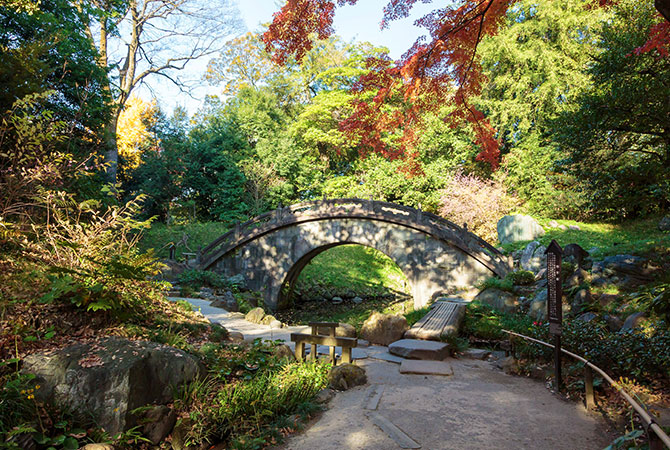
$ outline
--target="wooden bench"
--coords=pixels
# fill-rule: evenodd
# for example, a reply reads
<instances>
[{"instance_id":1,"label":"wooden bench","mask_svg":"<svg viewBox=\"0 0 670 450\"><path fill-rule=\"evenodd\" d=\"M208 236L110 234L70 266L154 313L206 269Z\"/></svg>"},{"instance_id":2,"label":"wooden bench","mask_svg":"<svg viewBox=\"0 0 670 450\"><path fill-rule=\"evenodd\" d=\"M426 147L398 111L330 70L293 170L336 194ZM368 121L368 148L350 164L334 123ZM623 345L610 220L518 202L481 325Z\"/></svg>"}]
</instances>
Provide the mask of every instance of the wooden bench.
<instances>
[{"instance_id":1,"label":"wooden bench","mask_svg":"<svg viewBox=\"0 0 670 450\"><path fill-rule=\"evenodd\" d=\"M357 346L357 338L339 337L335 337L335 330L339 325L338 323L326 322L314 322L309 324L311 327L311 334L303 333L291 333L290 338L292 342L295 342L295 355L297 360L301 361L305 359L305 344L310 344L310 359L314 361L317 357L317 345L325 345L330 347L329 352L329 361L334 365L336 365L335 347L342 347L342 353L341 361L344 363L352 363L352 349ZM326 328L328 335L323 335L318 334L319 328Z\"/></svg>"}]
</instances>

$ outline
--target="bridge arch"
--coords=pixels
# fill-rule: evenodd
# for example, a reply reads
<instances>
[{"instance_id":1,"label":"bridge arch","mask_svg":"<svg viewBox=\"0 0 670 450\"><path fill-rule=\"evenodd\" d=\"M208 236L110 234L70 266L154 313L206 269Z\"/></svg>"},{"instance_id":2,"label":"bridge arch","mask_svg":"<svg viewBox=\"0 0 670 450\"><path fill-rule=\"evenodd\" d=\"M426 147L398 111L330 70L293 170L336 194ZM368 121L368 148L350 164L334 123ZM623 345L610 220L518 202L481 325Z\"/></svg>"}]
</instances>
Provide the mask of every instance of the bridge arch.
<instances>
[{"instance_id":1,"label":"bridge arch","mask_svg":"<svg viewBox=\"0 0 670 450\"><path fill-rule=\"evenodd\" d=\"M468 286L493 275L504 277L511 268L509 259L476 235L438 216L415 209L391 203L357 199L338 199L298 204L264 214L236 227L203 249L199 257L199 269L212 270L230 276L241 273L246 277L249 287L263 293L266 305L272 309L283 307L301 271L314 256L334 246L346 244L357 244L375 248L388 256L401 268L411 286L415 307L423 307L438 293L447 292L450 288Z\"/></svg>"}]
</instances>

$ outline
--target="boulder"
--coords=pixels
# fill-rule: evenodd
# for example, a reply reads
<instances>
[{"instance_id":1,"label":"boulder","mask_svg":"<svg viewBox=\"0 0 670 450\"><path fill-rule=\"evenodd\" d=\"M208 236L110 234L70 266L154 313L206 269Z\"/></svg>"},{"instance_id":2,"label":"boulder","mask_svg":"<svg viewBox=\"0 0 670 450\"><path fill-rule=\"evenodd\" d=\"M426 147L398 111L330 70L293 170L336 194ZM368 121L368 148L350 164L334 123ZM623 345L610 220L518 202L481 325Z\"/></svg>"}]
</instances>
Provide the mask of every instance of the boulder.
<instances>
[{"instance_id":1,"label":"boulder","mask_svg":"<svg viewBox=\"0 0 670 450\"><path fill-rule=\"evenodd\" d=\"M577 225L569 225L568 228L570 230L576 231L580 231L582 229Z\"/></svg>"},{"instance_id":2,"label":"boulder","mask_svg":"<svg viewBox=\"0 0 670 450\"><path fill-rule=\"evenodd\" d=\"M164 405L159 405L152 408L145 413L141 422L143 423L142 431L144 436L148 438L152 445L157 445L167 437L174 427L177 420L177 416L172 409Z\"/></svg>"},{"instance_id":3,"label":"boulder","mask_svg":"<svg viewBox=\"0 0 670 450\"><path fill-rule=\"evenodd\" d=\"M353 387L367 383L367 377L364 369L353 364L342 364L332 368L329 374L329 383L331 388L338 390L347 390Z\"/></svg>"},{"instance_id":4,"label":"boulder","mask_svg":"<svg viewBox=\"0 0 670 450\"><path fill-rule=\"evenodd\" d=\"M497 224L497 228L498 238L501 244L506 244L514 242L533 240L545 234L544 230L538 222L530 216L524 215L507 215L500 219Z\"/></svg>"},{"instance_id":5,"label":"boulder","mask_svg":"<svg viewBox=\"0 0 670 450\"><path fill-rule=\"evenodd\" d=\"M277 321L277 319L272 315L265 315L261 321L260 324L265 325L269 325L273 322Z\"/></svg>"},{"instance_id":6,"label":"boulder","mask_svg":"<svg viewBox=\"0 0 670 450\"><path fill-rule=\"evenodd\" d=\"M598 300L601 307L605 307L617 301L619 297L617 295L611 294L601 294Z\"/></svg>"},{"instance_id":7,"label":"boulder","mask_svg":"<svg viewBox=\"0 0 670 450\"><path fill-rule=\"evenodd\" d=\"M585 269L577 268L565 281L564 283L567 289L575 288L583 284L591 281L591 276Z\"/></svg>"},{"instance_id":8,"label":"boulder","mask_svg":"<svg viewBox=\"0 0 670 450\"><path fill-rule=\"evenodd\" d=\"M402 338L408 327L405 317L388 314L382 314L375 311L363 324L360 335L362 339L364 339L374 344L387 345Z\"/></svg>"},{"instance_id":9,"label":"boulder","mask_svg":"<svg viewBox=\"0 0 670 450\"><path fill-rule=\"evenodd\" d=\"M479 301L480 303L489 305L498 310L508 312L513 312L519 307L519 303L516 296L509 292L493 288L487 288L479 293L475 298L475 301Z\"/></svg>"},{"instance_id":10,"label":"boulder","mask_svg":"<svg viewBox=\"0 0 670 450\"><path fill-rule=\"evenodd\" d=\"M228 334L228 338L231 342L235 343L239 343L244 341L244 336L241 332L233 331L229 331Z\"/></svg>"},{"instance_id":11,"label":"boulder","mask_svg":"<svg viewBox=\"0 0 670 450\"><path fill-rule=\"evenodd\" d=\"M333 297L332 296L331 302L332 304L337 305L343 303L343 299L341 297L337 296Z\"/></svg>"},{"instance_id":12,"label":"boulder","mask_svg":"<svg viewBox=\"0 0 670 450\"><path fill-rule=\"evenodd\" d=\"M246 280L243 274L237 274L227 278L227 283L231 286L236 287L239 289L247 289Z\"/></svg>"},{"instance_id":13,"label":"boulder","mask_svg":"<svg viewBox=\"0 0 670 450\"><path fill-rule=\"evenodd\" d=\"M198 359L183 351L151 342L130 340L117 337L109 337L85 343L80 343L58 350L29 355L25 358L23 371L36 375L36 383L43 387L37 392L41 401L63 405L83 416L92 418L111 435L135 427L139 418L132 415L131 411L142 406L153 404L164 404L172 401L174 388L194 380L204 372Z\"/></svg>"},{"instance_id":14,"label":"boulder","mask_svg":"<svg viewBox=\"0 0 670 450\"><path fill-rule=\"evenodd\" d=\"M522 269L536 273L537 273L543 269L545 265L545 255L546 247L541 245L538 241L533 241L526 246L522 253L520 261L520 265Z\"/></svg>"},{"instance_id":15,"label":"boulder","mask_svg":"<svg viewBox=\"0 0 670 450\"><path fill-rule=\"evenodd\" d=\"M355 304L359 304L363 302L363 299L361 298L362 297L356 296L352 298L352 302Z\"/></svg>"},{"instance_id":16,"label":"boulder","mask_svg":"<svg viewBox=\"0 0 670 450\"><path fill-rule=\"evenodd\" d=\"M670 231L670 216L665 216L659 221L658 225L658 229L661 231L666 232Z\"/></svg>"},{"instance_id":17,"label":"boulder","mask_svg":"<svg viewBox=\"0 0 670 450\"><path fill-rule=\"evenodd\" d=\"M236 299L231 291L226 291L223 296L215 296L213 301L210 306L221 308L227 311L232 312L239 312L239 307L238 303Z\"/></svg>"},{"instance_id":18,"label":"boulder","mask_svg":"<svg viewBox=\"0 0 670 450\"><path fill-rule=\"evenodd\" d=\"M604 315L603 319L607 323L608 329L612 332L616 332L620 331L624 323L622 319L616 316L610 315Z\"/></svg>"},{"instance_id":19,"label":"boulder","mask_svg":"<svg viewBox=\"0 0 670 450\"><path fill-rule=\"evenodd\" d=\"M491 351L486 349L479 349L469 348L464 351L461 356L464 358L480 360L484 360L491 356Z\"/></svg>"},{"instance_id":20,"label":"boulder","mask_svg":"<svg viewBox=\"0 0 670 450\"><path fill-rule=\"evenodd\" d=\"M273 350L273 354L279 359L283 359L285 358L291 361L295 361L295 356L292 350L287 344L281 344L276 346Z\"/></svg>"},{"instance_id":21,"label":"boulder","mask_svg":"<svg viewBox=\"0 0 670 450\"><path fill-rule=\"evenodd\" d=\"M356 331L355 327L349 324L345 323L339 323L335 330L335 335L338 337L345 337L356 338ZM327 327L319 327L317 331L318 335L328 335L330 329Z\"/></svg>"},{"instance_id":22,"label":"boulder","mask_svg":"<svg viewBox=\"0 0 670 450\"><path fill-rule=\"evenodd\" d=\"M530 304L528 314L535 319L539 320L543 320L546 318L547 308L547 293L546 289L540 289L536 294Z\"/></svg>"},{"instance_id":23,"label":"boulder","mask_svg":"<svg viewBox=\"0 0 670 450\"><path fill-rule=\"evenodd\" d=\"M316 394L316 396L314 400L317 404L325 404L329 402L333 398L335 394L333 390L328 388L324 388Z\"/></svg>"},{"instance_id":24,"label":"boulder","mask_svg":"<svg viewBox=\"0 0 670 450\"><path fill-rule=\"evenodd\" d=\"M587 312L578 316L575 320L583 322L589 322L597 318L597 314L596 314L592 312Z\"/></svg>"},{"instance_id":25,"label":"boulder","mask_svg":"<svg viewBox=\"0 0 670 450\"><path fill-rule=\"evenodd\" d=\"M581 267L584 265L584 261L590 254L579 245L574 243L566 245L563 249L563 260L574 263L577 267Z\"/></svg>"},{"instance_id":26,"label":"boulder","mask_svg":"<svg viewBox=\"0 0 670 450\"><path fill-rule=\"evenodd\" d=\"M265 317L265 313L263 309L259 307L258 307L251 310L246 314L245 319L250 322L258 324L260 324L264 317Z\"/></svg>"},{"instance_id":27,"label":"boulder","mask_svg":"<svg viewBox=\"0 0 670 450\"><path fill-rule=\"evenodd\" d=\"M389 353L398 356L409 359L434 360L442 360L450 355L449 345L445 343L432 341L413 339L402 339L390 344L388 348Z\"/></svg>"},{"instance_id":28,"label":"boulder","mask_svg":"<svg viewBox=\"0 0 670 450\"><path fill-rule=\"evenodd\" d=\"M638 312L630 315L626 318L621 328L621 331L632 330L636 328L640 327L647 318L646 314L643 312Z\"/></svg>"},{"instance_id":29,"label":"boulder","mask_svg":"<svg viewBox=\"0 0 670 450\"><path fill-rule=\"evenodd\" d=\"M648 261L644 258L625 254L606 257L602 263L604 268L603 271L605 274L610 276L615 275L619 278L623 277L630 278L629 282L642 283L653 281L653 270L648 267Z\"/></svg>"},{"instance_id":30,"label":"boulder","mask_svg":"<svg viewBox=\"0 0 670 450\"><path fill-rule=\"evenodd\" d=\"M592 297L590 291L587 289L580 289L575 295L571 304L572 308L572 311L576 313L576 312L581 310L592 301Z\"/></svg>"},{"instance_id":31,"label":"boulder","mask_svg":"<svg viewBox=\"0 0 670 450\"><path fill-rule=\"evenodd\" d=\"M555 228L559 227L559 223L555 220L550 220L547 224L547 226L551 228Z\"/></svg>"}]
</instances>

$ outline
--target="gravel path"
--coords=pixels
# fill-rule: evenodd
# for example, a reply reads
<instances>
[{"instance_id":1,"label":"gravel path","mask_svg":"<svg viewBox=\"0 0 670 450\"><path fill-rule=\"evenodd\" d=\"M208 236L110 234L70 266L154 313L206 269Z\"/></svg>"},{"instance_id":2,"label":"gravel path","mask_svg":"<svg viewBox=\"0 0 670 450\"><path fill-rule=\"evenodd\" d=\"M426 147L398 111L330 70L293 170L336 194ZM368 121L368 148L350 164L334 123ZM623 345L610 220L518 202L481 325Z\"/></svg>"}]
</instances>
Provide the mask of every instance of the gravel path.
<instances>
[{"instance_id":1,"label":"gravel path","mask_svg":"<svg viewBox=\"0 0 670 450\"><path fill-rule=\"evenodd\" d=\"M613 439L600 419L588 413L582 405L563 401L555 397L538 381L507 375L488 362L447 358L453 369L453 376L404 375L399 373L397 364L376 359L383 356L384 347L373 346L363 350L368 357L357 361L367 372L368 384L338 393L318 420L302 433L292 436L278 449L287 450L391 449L408 448L408 442L414 442L422 449L556 449L575 450L605 448ZM236 318L229 318L225 310L210 307L207 300L187 299L211 321L220 323L228 329L241 332L248 338L288 339L291 332L303 331L306 327L275 329Z\"/></svg>"}]
</instances>

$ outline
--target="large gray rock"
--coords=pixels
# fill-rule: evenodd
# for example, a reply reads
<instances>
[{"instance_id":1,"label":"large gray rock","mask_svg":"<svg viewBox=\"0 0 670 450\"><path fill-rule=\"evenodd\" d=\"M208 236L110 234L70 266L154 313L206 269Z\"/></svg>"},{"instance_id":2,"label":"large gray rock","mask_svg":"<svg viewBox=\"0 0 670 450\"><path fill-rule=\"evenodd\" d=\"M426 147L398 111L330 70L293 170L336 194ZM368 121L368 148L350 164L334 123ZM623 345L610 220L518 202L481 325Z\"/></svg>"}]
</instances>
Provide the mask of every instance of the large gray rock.
<instances>
[{"instance_id":1,"label":"large gray rock","mask_svg":"<svg viewBox=\"0 0 670 450\"><path fill-rule=\"evenodd\" d=\"M570 289L575 288L591 281L591 275L585 269L577 268L565 281L566 288Z\"/></svg>"},{"instance_id":2,"label":"large gray rock","mask_svg":"<svg viewBox=\"0 0 670 450\"><path fill-rule=\"evenodd\" d=\"M580 289L575 295L571 304L573 312L577 312L582 310L586 306L592 302L592 296L589 289Z\"/></svg>"},{"instance_id":3,"label":"large gray rock","mask_svg":"<svg viewBox=\"0 0 670 450\"><path fill-rule=\"evenodd\" d=\"M214 297L214 301L209 305L211 306L225 309L226 311L233 312L239 312L239 307L238 303L236 299L231 291L226 291L223 296L218 296Z\"/></svg>"},{"instance_id":4,"label":"large gray rock","mask_svg":"<svg viewBox=\"0 0 670 450\"><path fill-rule=\"evenodd\" d=\"M519 263L522 269L526 270L533 271L532 267L535 265L533 259L536 250L542 245L537 241L532 241L523 249Z\"/></svg>"},{"instance_id":5,"label":"large gray rock","mask_svg":"<svg viewBox=\"0 0 670 450\"><path fill-rule=\"evenodd\" d=\"M603 272L608 275L615 275L619 277L624 277L629 279L629 281L640 283L648 282L653 280L654 271L648 267L648 261L644 258L626 254L606 257L602 263L603 267Z\"/></svg>"},{"instance_id":6,"label":"large gray rock","mask_svg":"<svg viewBox=\"0 0 670 450\"><path fill-rule=\"evenodd\" d=\"M480 292L474 299L482 304L486 304L498 310L508 312L515 312L519 305L517 297L512 293L498 289L493 288L489 288Z\"/></svg>"},{"instance_id":7,"label":"large gray rock","mask_svg":"<svg viewBox=\"0 0 670 450\"><path fill-rule=\"evenodd\" d=\"M626 318L620 331L632 330L641 326L647 318L646 314L643 312L638 312L630 315Z\"/></svg>"},{"instance_id":8,"label":"large gray rock","mask_svg":"<svg viewBox=\"0 0 670 450\"><path fill-rule=\"evenodd\" d=\"M173 428L177 420L177 417L173 410L164 405L158 405L147 411L142 421L143 425L142 430L144 436L148 438L152 445L157 445L169 435Z\"/></svg>"},{"instance_id":9,"label":"large gray rock","mask_svg":"<svg viewBox=\"0 0 670 450\"><path fill-rule=\"evenodd\" d=\"M412 339L402 339L392 343L388 347L388 351L394 355L409 359L434 360L442 360L450 355L449 345L445 343L440 342Z\"/></svg>"},{"instance_id":10,"label":"large gray rock","mask_svg":"<svg viewBox=\"0 0 670 450\"><path fill-rule=\"evenodd\" d=\"M355 327L349 324L345 323L339 323L335 330L335 335L338 337L345 337L356 338L356 331ZM323 335L328 335L330 330L328 327L320 327L317 331L318 334Z\"/></svg>"},{"instance_id":11,"label":"large gray rock","mask_svg":"<svg viewBox=\"0 0 670 450\"><path fill-rule=\"evenodd\" d=\"M524 215L507 215L500 219L497 224L498 240L503 244L522 241L533 240L545 234L544 230L538 222L530 216Z\"/></svg>"},{"instance_id":12,"label":"large gray rock","mask_svg":"<svg viewBox=\"0 0 670 450\"><path fill-rule=\"evenodd\" d=\"M331 388L338 390L347 390L355 386L362 385L367 382L367 377L364 369L353 364L344 364L333 367L329 375L329 384Z\"/></svg>"},{"instance_id":13,"label":"large gray rock","mask_svg":"<svg viewBox=\"0 0 670 450\"><path fill-rule=\"evenodd\" d=\"M666 232L670 231L670 216L665 216L659 221L658 225L658 229L661 231Z\"/></svg>"},{"instance_id":14,"label":"large gray rock","mask_svg":"<svg viewBox=\"0 0 670 450\"><path fill-rule=\"evenodd\" d=\"M150 404L164 404L172 401L174 389L199 377L204 371L198 359L189 354L174 348L144 341L132 341L123 338L109 337L87 343L80 343L58 350L30 355L25 358L23 371L37 375L36 382L43 387L38 391L39 400L66 406L76 414L93 419L110 434L126 430L136 425L139 418L129 413L134 409Z\"/></svg>"},{"instance_id":15,"label":"large gray rock","mask_svg":"<svg viewBox=\"0 0 670 450\"><path fill-rule=\"evenodd\" d=\"M375 311L364 323L361 330L360 337L374 344L388 345L402 338L408 327L405 317L388 314L382 314Z\"/></svg>"},{"instance_id":16,"label":"large gray rock","mask_svg":"<svg viewBox=\"0 0 670 450\"><path fill-rule=\"evenodd\" d=\"M528 314L535 319L539 320L543 320L546 318L547 308L547 289L540 289L536 294L530 305L529 309Z\"/></svg>"},{"instance_id":17,"label":"large gray rock","mask_svg":"<svg viewBox=\"0 0 670 450\"><path fill-rule=\"evenodd\" d=\"M566 245L563 249L563 260L574 263L578 267L583 267L584 261L590 254L579 245L574 243Z\"/></svg>"}]
</instances>

